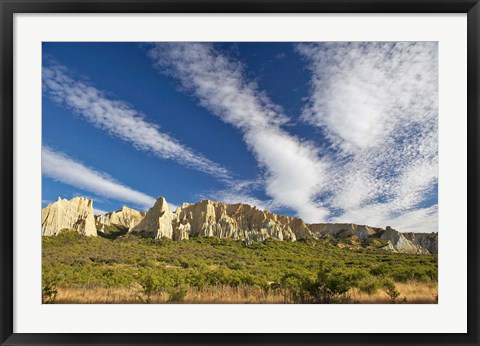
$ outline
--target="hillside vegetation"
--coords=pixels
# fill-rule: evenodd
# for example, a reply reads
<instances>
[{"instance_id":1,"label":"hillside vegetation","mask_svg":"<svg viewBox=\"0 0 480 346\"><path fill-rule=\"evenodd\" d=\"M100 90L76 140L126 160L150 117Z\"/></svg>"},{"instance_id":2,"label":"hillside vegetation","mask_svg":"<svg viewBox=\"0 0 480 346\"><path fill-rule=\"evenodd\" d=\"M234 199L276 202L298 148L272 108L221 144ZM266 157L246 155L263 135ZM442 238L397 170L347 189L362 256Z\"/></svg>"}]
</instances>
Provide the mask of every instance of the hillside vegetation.
<instances>
[{"instance_id":1,"label":"hillside vegetation","mask_svg":"<svg viewBox=\"0 0 480 346\"><path fill-rule=\"evenodd\" d=\"M45 303L62 302L60 298L67 291L98 292L95 294L116 296L112 292L129 292L131 298L121 301L134 303L147 302L275 302L298 303L340 303L361 302L369 297L381 294L386 302L415 302L413 298L405 295L400 288L414 285L431 288L429 302L436 302L437 256L388 253L378 249L386 244L379 241L361 245L354 237L343 239L328 238L318 239L306 239L294 242L279 241L268 239L264 242L254 243L248 245L241 241L214 238L194 237L187 241L142 238L132 235L116 236L114 231L102 237L85 237L73 232L63 232L57 236L42 238L43 299ZM239 299L219 300L215 293L226 292L239 295ZM100 297L87 302L111 302L108 297ZM248 299L252 295L263 295L264 299ZM71 298L69 302L80 300Z\"/></svg>"}]
</instances>

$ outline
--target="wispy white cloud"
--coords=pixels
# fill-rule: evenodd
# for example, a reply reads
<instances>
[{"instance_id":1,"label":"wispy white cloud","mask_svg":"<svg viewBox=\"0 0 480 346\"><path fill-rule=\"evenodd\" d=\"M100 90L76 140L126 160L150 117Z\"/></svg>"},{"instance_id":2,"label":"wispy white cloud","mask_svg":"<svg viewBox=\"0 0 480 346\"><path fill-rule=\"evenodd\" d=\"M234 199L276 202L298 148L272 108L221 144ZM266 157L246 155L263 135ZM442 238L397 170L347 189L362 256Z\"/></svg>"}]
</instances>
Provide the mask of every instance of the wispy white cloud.
<instances>
[{"instance_id":1,"label":"wispy white cloud","mask_svg":"<svg viewBox=\"0 0 480 346\"><path fill-rule=\"evenodd\" d=\"M139 150L150 152L164 159L172 159L183 165L225 180L229 179L230 175L227 169L187 147L168 134L161 132L157 124L147 121L142 114L124 101L107 98L104 92L82 81L74 80L64 66L59 65L43 66L43 82L44 88L53 100L68 107L90 123L114 136L132 144Z\"/></svg>"},{"instance_id":2,"label":"wispy white cloud","mask_svg":"<svg viewBox=\"0 0 480 346\"><path fill-rule=\"evenodd\" d=\"M434 205L426 208L422 208L410 211L390 220L390 224L395 228L399 230L406 231L434 232L438 232L438 205Z\"/></svg>"},{"instance_id":3,"label":"wispy white cloud","mask_svg":"<svg viewBox=\"0 0 480 346\"><path fill-rule=\"evenodd\" d=\"M55 180L92 193L109 198L125 202L129 202L145 208L150 208L155 203L155 199L151 196L135 190L116 181L111 177L104 173L92 169L60 152L55 151L48 147L43 146L42 149L42 174Z\"/></svg>"},{"instance_id":4,"label":"wispy white cloud","mask_svg":"<svg viewBox=\"0 0 480 346\"><path fill-rule=\"evenodd\" d=\"M282 127L290 122L280 107L272 103L256 84L248 81L242 64L215 50L212 44L190 43L164 43L150 46L148 53L158 69L180 80L184 88L194 94L201 104L224 121L240 129L246 143L264 171L264 188L271 201L261 201L244 192L228 189L217 192L216 197L233 202L247 201L260 207L290 207L309 223L325 221L367 223L377 226L391 225L405 231L409 230L422 231L435 229L439 215L435 207L419 207L435 186L438 179L438 138L437 47L435 43L337 43L297 45L297 51L305 58L312 73L312 94L301 118L319 128L328 145L320 151L317 145L294 136Z\"/></svg>"},{"instance_id":5,"label":"wispy white cloud","mask_svg":"<svg viewBox=\"0 0 480 346\"><path fill-rule=\"evenodd\" d=\"M242 131L244 140L260 165L265 171L265 191L273 200L275 204L291 208L301 217L308 221L320 221L326 218L328 211L315 201L325 183L325 163L319 159L317 148L312 144L286 132L281 126L289 122L280 107L272 103L265 93L260 91L255 83L248 81L242 65L214 49L211 44L195 43L162 43L150 45L148 53L156 67L164 73L168 73L179 79L184 87L195 95L201 105L205 107L225 122L234 126Z\"/></svg>"},{"instance_id":6,"label":"wispy white cloud","mask_svg":"<svg viewBox=\"0 0 480 346\"><path fill-rule=\"evenodd\" d=\"M314 125L326 128L333 142L347 151L356 151L383 145L390 136L395 135L394 130L397 126L406 127L419 123L430 126L435 124L438 100L437 95L438 81L437 44L433 42L355 42L345 43L331 42L327 43L297 45L297 51L308 60L312 73L312 95L303 115L304 119Z\"/></svg>"},{"instance_id":7,"label":"wispy white cloud","mask_svg":"<svg viewBox=\"0 0 480 346\"><path fill-rule=\"evenodd\" d=\"M296 46L298 52L305 58L312 73L312 85L311 96L303 111L303 119L308 123L321 129L331 145L327 153L332 164L327 171L331 197L325 202L343 212L332 221L359 222L369 222L379 226L397 223L401 230L423 231L425 227L431 230L437 227L438 213L436 208L418 208L438 182L438 67L437 44L432 42L336 43L300 44ZM424 225L418 220L428 220Z\"/></svg>"}]
</instances>

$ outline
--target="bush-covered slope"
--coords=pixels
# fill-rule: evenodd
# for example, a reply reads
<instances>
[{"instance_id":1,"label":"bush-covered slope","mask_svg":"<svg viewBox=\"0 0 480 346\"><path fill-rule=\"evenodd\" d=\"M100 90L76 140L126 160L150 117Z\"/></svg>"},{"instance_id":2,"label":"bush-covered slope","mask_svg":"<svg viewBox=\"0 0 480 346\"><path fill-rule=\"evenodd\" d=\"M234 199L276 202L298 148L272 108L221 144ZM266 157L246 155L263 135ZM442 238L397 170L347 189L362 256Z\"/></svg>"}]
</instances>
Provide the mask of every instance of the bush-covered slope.
<instances>
[{"instance_id":1,"label":"bush-covered slope","mask_svg":"<svg viewBox=\"0 0 480 346\"><path fill-rule=\"evenodd\" d=\"M374 242L367 247L360 246L354 237L340 240L329 238L315 240L310 239L293 242L285 242L268 239L264 242L247 245L240 241L212 238L195 237L187 241L173 241L166 239L146 239L131 235L123 236L115 239L84 237L73 232L65 232L55 237L43 237L43 281L69 287L128 287L135 284L146 285L154 285L156 289L166 289L179 286L200 287L220 285L234 286L255 286L266 289L280 284L285 275L293 274L315 280L322 265L347 274L366 284L374 280L382 280L387 277L396 282L437 280L437 255L416 255L387 253L377 249L385 244Z\"/></svg>"}]
</instances>

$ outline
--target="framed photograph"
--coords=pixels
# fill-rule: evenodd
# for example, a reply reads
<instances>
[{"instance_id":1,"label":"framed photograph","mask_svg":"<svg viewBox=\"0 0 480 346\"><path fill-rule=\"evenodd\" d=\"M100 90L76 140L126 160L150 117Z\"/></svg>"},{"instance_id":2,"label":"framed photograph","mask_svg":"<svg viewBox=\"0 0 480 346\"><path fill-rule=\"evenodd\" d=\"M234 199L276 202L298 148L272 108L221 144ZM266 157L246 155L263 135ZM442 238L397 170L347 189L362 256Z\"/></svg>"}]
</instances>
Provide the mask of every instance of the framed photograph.
<instances>
[{"instance_id":1,"label":"framed photograph","mask_svg":"<svg viewBox=\"0 0 480 346\"><path fill-rule=\"evenodd\" d=\"M1 219L1 345L72 344L170 345L175 344L412 344L478 345L479 279L478 253L479 41L479 1L256 1L242 2L212 1L93 1L75 2L62 1L1 1L2 34L1 53Z\"/></svg>"}]
</instances>

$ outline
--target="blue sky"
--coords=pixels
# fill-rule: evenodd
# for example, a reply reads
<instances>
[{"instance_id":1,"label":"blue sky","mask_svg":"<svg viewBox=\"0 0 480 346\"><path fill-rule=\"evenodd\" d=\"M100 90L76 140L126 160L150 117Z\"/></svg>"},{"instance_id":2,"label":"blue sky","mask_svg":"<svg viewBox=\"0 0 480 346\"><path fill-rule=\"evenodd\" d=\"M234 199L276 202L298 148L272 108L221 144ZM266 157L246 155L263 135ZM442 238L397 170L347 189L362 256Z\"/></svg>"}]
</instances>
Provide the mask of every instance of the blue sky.
<instances>
[{"instance_id":1,"label":"blue sky","mask_svg":"<svg viewBox=\"0 0 480 346\"><path fill-rule=\"evenodd\" d=\"M428 42L338 43L43 43L43 117L42 186L44 206L60 197L86 196L93 198L96 212L117 210L123 205L146 211L157 196L164 196L172 206L207 198L231 203L244 202L282 214L299 216L308 222L351 222L382 227L389 225L403 231L438 231L438 67L437 44Z\"/></svg>"}]
</instances>

